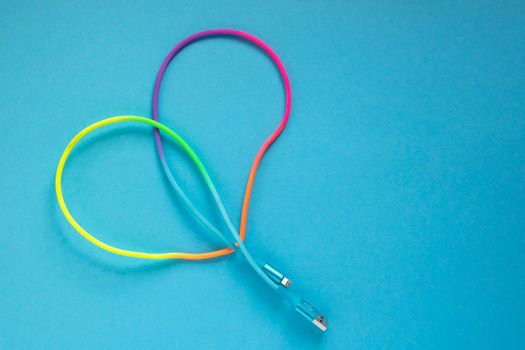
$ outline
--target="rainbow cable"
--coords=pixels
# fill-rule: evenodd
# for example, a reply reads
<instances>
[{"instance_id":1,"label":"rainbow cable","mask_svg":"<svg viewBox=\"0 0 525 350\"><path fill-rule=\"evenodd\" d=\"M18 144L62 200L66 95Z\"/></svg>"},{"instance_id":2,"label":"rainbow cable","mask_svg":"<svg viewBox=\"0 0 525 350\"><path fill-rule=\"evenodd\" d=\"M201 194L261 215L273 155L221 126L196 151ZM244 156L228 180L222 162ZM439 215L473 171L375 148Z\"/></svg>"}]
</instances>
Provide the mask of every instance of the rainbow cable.
<instances>
[{"instance_id":1,"label":"rainbow cable","mask_svg":"<svg viewBox=\"0 0 525 350\"><path fill-rule=\"evenodd\" d=\"M244 243L249 205L254 182L258 167L265 153L271 145L283 131L289 119L291 104L291 89L287 73L281 61L272 49L261 40L248 33L232 29L214 29L200 32L192 35L180 42L168 55L163 62L156 78L152 104L153 119L137 116L127 115L108 118L95 123L82 130L69 142L60 159L56 173L55 183L56 193L60 209L72 227L91 243L111 253L135 258L160 260L171 259L199 260L210 259L239 251L246 261L266 284L289 302L295 310L323 331L327 330L327 320L310 304L290 291L291 280L282 273L270 265L254 258ZM218 35L235 36L249 41L255 44L268 54L278 68L284 85L285 95L285 105L283 118L278 126L259 149L251 168L245 190L239 233L235 228L224 206L217 190L202 161L183 138L166 126L158 121L158 103L161 84L163 76L171 60L185 47L195 41L203 38ZM69 156L80 140L88 134L98 129L108 125L123 122L137 122L153 126L156 146L163 170L175 192L194 216L209 230L216 235L225 243L226 247L218 250L200 253L171 252L159 253L152 253L128 250L112 246L98 239L88 232L74 219L67 206L63 195L62 186L63 171ZM176 142L190 158L204 180L229 231L229 238L206 219L195 206L177 182L167 163L162 144L161 132Z\"/></svg>"}]
</instances>

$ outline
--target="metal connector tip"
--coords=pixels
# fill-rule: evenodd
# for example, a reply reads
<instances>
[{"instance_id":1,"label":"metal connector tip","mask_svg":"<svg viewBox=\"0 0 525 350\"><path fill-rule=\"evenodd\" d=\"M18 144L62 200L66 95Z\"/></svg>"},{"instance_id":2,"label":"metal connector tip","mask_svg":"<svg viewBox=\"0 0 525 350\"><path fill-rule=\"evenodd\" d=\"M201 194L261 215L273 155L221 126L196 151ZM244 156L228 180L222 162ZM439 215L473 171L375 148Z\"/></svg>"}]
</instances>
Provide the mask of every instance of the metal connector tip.
<instances>
[{"instance_id":1,"label":"metal connector tip","mask_svg":"<svg viewBox=\"0 0 525 350\"><path fill-rule=\"evenodd\" d=\"M326 331L328 327L328 323L327 319L323 316L322 315L318 315L312 322L317 327L324 332Z\"/></svg>"},{"instance_id":2,"label":"metal connector tip","mask_svg":"<svg viewBox=\"0 0 525 350\"><path fill-rule=\"evenodd\" d=\"M291 284L291 280L284 276L284 274L279 271L268 264L265 264L263 267L264 272L276 283L283 286L285 288L289 288Z\"/></svg>"},{"instance_id":3,"label":"metal connector tip","mask_svg":"<svg viewBox=\"0 0 525 350\"><path fill-rule=\"evenodd\" d=\"M289 288L291 285L292 281L285 277L283 277L280 283L282 285L286 288Z\"/></svg>"}]
</instances>

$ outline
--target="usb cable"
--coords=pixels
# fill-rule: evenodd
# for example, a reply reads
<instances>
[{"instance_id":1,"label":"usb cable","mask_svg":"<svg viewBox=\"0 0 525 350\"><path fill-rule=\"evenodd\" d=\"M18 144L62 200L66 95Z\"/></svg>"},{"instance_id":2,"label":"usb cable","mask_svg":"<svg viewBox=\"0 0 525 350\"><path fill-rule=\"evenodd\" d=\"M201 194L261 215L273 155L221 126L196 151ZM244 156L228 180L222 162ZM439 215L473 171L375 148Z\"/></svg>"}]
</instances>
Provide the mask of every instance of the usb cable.
<instances>
[{"instance_id":1,"label":"usb cable","mask_svg":"<svg viewBox=\"0 0 525 350\"><path fill-rule=\"evenodd\" d=\"M291 90L288 76L281 61L271 48L259 39L247 33L231 29L217 29L197 33L181 41L170 53L163 62L156 78L152 105L153 119L130 115L107 118L88 126L75 136L66 147L60 159L56 174L55 185L59 206L67 220L77 232L93 244L112 253L135 258L163 260L170 259L202 260L222 256L237 251L267 285L283 298L302 316L322 331L326 331L328 323L325 317L314 307L303 299L290 292L291 280L278 270L267 263L254 258L244 242L249 204L253 185L258 166L266 151L284 129L289 118L291 103ZM262 145L253 163L246 186L239 232L235 228L212 180L202 161L183 138L166 126L158 121L158 102L161 83L164 72L174 56L190 43L203 38L218 35L236 36L250 41L264 50L275 63L281 75L285 89L285 111L281 122L278 127ZM123 122L137 122L147 124L153 127L156 145L162 168L176 194L180 197L183 203L200 223L224 242L226 248L204 253L181 253L177 252L159 253L138 252L115 247L99 240L89 233L74 219L65 202L62 189L62 175L67 159L79 141L88 134L95 130L108 125ZM228 230L227 236L207 220L194 205L175 179L167 163L162 145L162 141L160 132L172 139L181 146L182 150L187 153L205 182Z\"/></svg>"}]
</instances>

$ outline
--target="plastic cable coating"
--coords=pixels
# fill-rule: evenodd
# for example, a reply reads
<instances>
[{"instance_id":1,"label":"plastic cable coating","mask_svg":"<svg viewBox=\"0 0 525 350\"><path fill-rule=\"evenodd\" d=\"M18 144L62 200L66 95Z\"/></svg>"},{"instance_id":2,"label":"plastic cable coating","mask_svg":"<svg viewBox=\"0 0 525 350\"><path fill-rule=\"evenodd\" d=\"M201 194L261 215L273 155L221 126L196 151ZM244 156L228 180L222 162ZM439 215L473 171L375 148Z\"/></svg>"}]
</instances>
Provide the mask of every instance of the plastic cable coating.
<instances>
[{"instance_id":1,"label":"plastic cable coating","mask_svg":"<svg viewBox=\"0 0 525 350\"><path fill-rule=\"evenodd\" d=\"M69 211L65 202L62 191L61 182L64 167L69 155L79 141L90 132L107 125L120 122L131 121L148 124L164 132L180 145L185 152L189 155L193 162L197 167L207 186L214 197L218 198L218 194L214 185L208 173L203 164L196 154L186 142L177 134L166 126L154 120L138 116L119 116L102 120L91 125L84 129L73 138L64 151L60 159L56 174L55 185L58 202L61 210L68 221L81 235L93 244L109 252L120 255L137 258L152 259L160 260L167 259L175 259L200 260L210 258L210 254L215 254L214 252L208 253L149 253L127 250L115 247L105 243L99 240L85 230L73 217ZM242 254L249 264L263 280L273 289L278 289L278 287L262 269L246 248L236 231L233 235ZM226 243L230 246L230 242L225 239L223 235L219 233L219 237L223 238Z\"/></svg>"},{"instance_id":2,"label":"plastic cable coating","mask_svg":"<svg viewBox=\"0 0 525 350\"><path fill-rule=\"evenodd\" d=\"M62 185L62 176L64 167L70 154L80 140L89 133L100 128L111 124L128 121L144 123L152 126L162 131L180 145L184 151L188 154L200 173L209 189L216 191L212 181L202 162L188 144L177 134L166 126L149 118L137 116L118 116L99 121L87 127L77 134L69 143L65 149L61 157L57 168L55 180L55 186L58 202L61 210L69 223L85 238L93 244L109 252L120 255L136 258L161 260L168 259L178 259L197 260L208 259L216 256L214 252L208 253L180 253L176 252L160 253L151 253L134 251L118 248L105 243L99 240L85 230L73 217L68 209L63 196Z\"/></svg>"},{"instance_id":3,"label":"plastic cable coating","mask_svg":"<svg viewBox=\"0 0 525 350\"><path fill-rule=\"evenodd\" d=\"M232 244L196 209L175 180L167 164L162 146L159 129L173 138L189 153L201 172L226 223L236 242L235 247L239 247L245 257L256 271L271 287L275 286L268 279L258 264L251 256L242 243L245 236L246 222L250 197L257 168L265 152L282 131L287 123L289 117L291 101L291 91L288 77L283 64L273 50L261 40L250 34L241 31L230 29L217 29L199 32L181 41L170 53L163 63L156 78L153 100L153 118L158 121L158 99L162 77L169 63L177 53L190 43L197 40L208 36L227 35L243 38L261 47L272 59L280 71L285 89L285 110L282 121L278 127L264 143L258 152L252 166L246 187L241 219L240 234L236 231L208 174L196 155L182 138L168 128L161 124L149 124L155 127L155 136L157 148L163 168L170 182L185 204L199 220L211 231L220 237L230 247L205 253L149 253L130 251L110 246L92 236L77 223L69 212L63 198L60 184L63 166L75 144L86 134L100 127L113 123L125 121L132 121L145 122L142 117L126 116L110 118L94 124L86 128L73 139L66 149L60 161L56 180L57 194L62 211L68 220L77 231L92 243L112 253L138 258L157 259L168 259L172 258L196 260L208 259L224 255L233 252Z\"/></svg>"},{"instance_id":4,"label":"plastic cable coating","mask_svg":"<svg viewBox=\"0 0 525 350\"><path fill-rule=\"evenodd\" d=\"M263 156L272 143L274 142L284 129L289 118L291 105L291 89L289 79L284 66L277 55L268 45L258 38L248 33L242 31L231 29L216 29L204 31L194 34L179 42L163 61L156 78L153 96L152 107L152 111L153 119L158 120L158 102L161 84L163 76L169 64L176 54L180 52L186 46L193 42L206 37L224 35L238 37L249 41L257 45L267 53L276 65L281 75L285 91L285 108L282 120L277 128L263 144L257 154L251 168L246 186L241 216L240 229L238 234L233 225L223 204L216 191L212 191L214 199L229 230L234 237L240 234L240 239L244 240L246 233L246 227L249 205L256 172ZM154 129L156 145L163 169L175 190L193 214L210 230L215 233L219 230L209 223L203 215L196 209L175 180L167 164L163 148L159 129ZM213 257L216 257L232 253L234 251L230 248L225 248L208 253Z\"/></svg>"},{"instance_id":5,"label":"plastic cable coating","mask_svg":"<svg viewBox=\"0 0 525 350\"><path fill-rule=\"evenodd\" d=\"M257 168L265 152L283 130L289 117L291 100L291 91L288 77L283 65L271 48L259 39L250 34L241 31L229 29L219 29L200 32L193 35L180 42L165 59L157 76L153 99L153 118L158 120L158 98L162 77L171 59L188 44L203 37L217 35L228 35L240 37L250 41L262 48L273 60L281 73L285 89L285 95L286 99L284 116L279 126L264 143L257 154L251 169L245 192L241 221L241 229L239 234L232 223L216 189L202 163L188 145L175 133L161 124L149 123L155 128L155 136L157 148L161 159L162 166L170 182L185 204L200 221L211 231L220 237L229 247L219 250L200 254L184 253L148 253L125 250L111 246L97 239L91 235L76 222L69 212L62 196L61 183L62 171L67 157L75 145L84 135L102 126L121 121L132 121L145 122L142 117L126 116L111 118L92 125L85 129L73 139L66 149L60 161L56 180L57 196L62 210L67 219L77 231L92 243L112 253L139 258L158 259L168 259L173 258L199 260L212 258L233 252L233 248L239 248L247 261L264 281L275 290L275 284L270 280L257 261L253 258L243 243L245 232L247 215L251 192ZM234 246L221 232L208 222L204 216L196 209L175 180L167 164L161 142L159 129L163 131L176 140L191 157L201 172L228 228L236 242Z\"/></svg>"},{"instance_id":6,"label":"plastic cable coating","mask_svg":"<svg viewBox=\"0 0 525 350\"><path fill-rule=\"evenodd\" d=\"M55 186L59 205L68 222L83 236L93 244L112 253L136 258L155 259L181 259L196 260L207 259L227 254L234 250L228 248L206 253L150 253L127 250L114 247L99 240L90 234L78 224L69 211L63 197L61 185L62 173L68 157L78 142L88 133L109 124L127 121L141 122L155 127L155 138L163 169L174 188L181 197L186 205L200 221L206 225L208 229L219 236L226 244L234 249L239 248L243 256L265 282L280 295L286 299L297 312L321 330L326 332L328 323L325 317L313 306L287 289L290 285L290 280L277 270L267 264L263 265L255 260L248 251L243 242L245 234L248 209L253 183L258 166L265 152L283 130L287 122L290 112L291 94L288 78L284 67L278 58L268 46L258 39L247 33L228 29L221 29L198 33L184 40L173 50L163 63L156 80L153 102L154 118L158 118L158 95L162 76L167 66L174 55L189 43L202 37L212 35L230 35L237 36L250 40L264 49L272 58L280 70L285 87L286 98L285 113L279 126L264 143L258 152L252 166L246 187L241 218L241 234L237 233L224 207L209 175L201 161L187 143L178 135L169 128L158 122L147 118L135 116L124 116L109 118L93 124L84 129L71 140L60 159L56 174ZM204 179L236 243L234 244L212 225L206 219L194 206L176 182L167 165L161 143L159 129L176 141L190 157Z\"/></svg>"}]
</instances>

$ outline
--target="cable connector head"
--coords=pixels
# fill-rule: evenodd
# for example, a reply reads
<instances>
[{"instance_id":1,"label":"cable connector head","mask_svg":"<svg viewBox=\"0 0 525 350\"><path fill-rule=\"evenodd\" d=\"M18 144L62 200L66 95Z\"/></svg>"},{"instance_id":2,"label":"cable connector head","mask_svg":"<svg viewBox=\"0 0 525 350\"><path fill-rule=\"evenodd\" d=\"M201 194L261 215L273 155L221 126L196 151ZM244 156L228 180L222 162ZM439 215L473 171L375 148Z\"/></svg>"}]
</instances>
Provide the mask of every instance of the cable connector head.
<instances>
[{"instance_id":1,"label":"cable connector head","mask_svg":"<svg viewBox=\"0 0 525 350\"><path fill-rule=\"evenodd\" d=\"M285 288L289 288L290 287L292 282L287 278L285 277L284 276L280 282L280 284L284 286Z\"/></svg>"},{"instance_id":2,"label":"cable connector head","mask_svg":"<svg viewBox=\"0 0 525 350\"><path fill-rule=\"evenodd\" d=\"M317 309L303 299L300 299L300 303L295 306L295 310L301 314L304 317L311 322L323 332L327 330L328 326L328 321L323 315L319 313Z\"/></svg>"},{"instance_id":3,"label":"cable connector head","mask_svg":"<svg viewBox=\"0 0 525 350\"><path fill-rule=\"evenodd\" d=\"M319 314L313 322L314 326L315 325L324 332L325 331L326 331L328 326L328 322L326 318L324 316L320 315Z\"/></svg>"},{"instance_id":4,"label":"cable connector head","mask_svg":"<svg viewBox=\"0 0 525 350\"><path fill-rule=\"evenodd\" d=\"M289 288L292 282L291 280L286 277L280 272L279 271L268 264L264 264L263 269L266 274L276 283L281 285L286 288Z\"/></svg>"}]
</instances>

